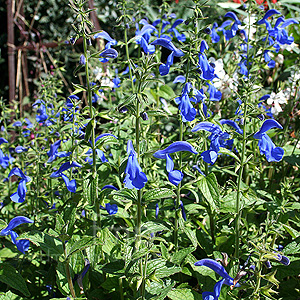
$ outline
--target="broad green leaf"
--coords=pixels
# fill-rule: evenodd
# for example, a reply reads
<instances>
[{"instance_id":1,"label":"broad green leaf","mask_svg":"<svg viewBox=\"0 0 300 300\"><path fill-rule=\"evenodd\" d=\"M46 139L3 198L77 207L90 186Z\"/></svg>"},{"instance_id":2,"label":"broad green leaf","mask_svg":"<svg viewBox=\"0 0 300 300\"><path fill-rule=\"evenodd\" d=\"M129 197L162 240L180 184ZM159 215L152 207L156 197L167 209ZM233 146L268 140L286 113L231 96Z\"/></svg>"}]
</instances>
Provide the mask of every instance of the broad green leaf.
<instances>
[{"instance_id":1,"label":"broad green leaf","mask_svg":"<svg viewBox=\"0 0 300 300\"><path fill-rule=\"evenodd\" d=\"M191 289L187 288L178 288L169 292L167 295L171 300L201 300L202 298L202 296Z\"/></svg>"},{"instance_id":2,"label":"broad green leaf","mask_svg":"<svg viewBox=\"0 0 300 300\"><path fill-rule=\"evenodd\" d=\"M157 93L157 95L158 95L163 98L167 100L170 100L176 96L172 88L167 85L163 85L163 87L162 85Z\"/></svg>"},{"instance_id":3,"label":"broad green leaf","mask_svg":"<svg viewBox=\"0 0 300 300\"><path fill-rule=\"evenodd\" d=\"M177 266L176 267L173 263L165 261L164 259L158 258L159 259L155 259L148 261L147 268L147 275L154 274L156 278L163 278L168 277L172 275L181 271L181 268Z\"/></svg>"},{"instance_id":4,"label":"broad green leaf","mask_svg":"<svg viewBox=\"0 0 300 300\"><path fill-rule=\"evenodd\" d=\"M165 231L163 230L169 231L169 228L162 224L157 222L148 221L142 225L142 234L145 235L158 232L159 231Z\"/></svg>"},{"instance_id":5,"label":"broad green leaf","mask_svg":"<svg viewBox=\"0 0 300 300\"><path fill-rule=\"evenodd\" d=\"M58 264L56 268L56 282L59 289L62 293L66 296L70 294L70 291L67 279L65 264L61 262L58 262ZM73 274L71 274L71 275L73 279ZM70 271L71 272L72 272L71 268Z\"/></svg>"},{"instance_id":6,"label":"broad green leaf","mask_svg":"<svg viewBox=\"0 0 300 300\"><path fill-rule=\"evenodd\" d=\"M219 204L219 200L220 196L219 189L216 177L213 172L208 175L209 176L204 177L198 181L197 185L213 211L215 211L220 206Z\"/></svg>"},{"instance_id":7,"label":"broad green leaf","mask_svg":"<svg viewBox=\"0 0 300 300\"><path fill-rule=\"evenodd\" d=\"M104 272L108 274L124 274L125 262L125 261L121 259L119 260L113 261L103 265L99 266L98 265L95 270Z\"/></svg>"},{"instance_id":8,"label":"broad green leaf","mask_svg":"<svg viewBox=\"0 0 300 300\"><path fill-rule=\"evenodd\" d=\"M124 189L117 191L113 193L113 198L117 200L123 201L125 200L135 202L137 201L137 194L135 190L133 189L125 189L124 187Z\"/></svg>"},{"instance_id":9,"label":"broad green leaf","mask_svg":"<svg viewBox=\"0 0 300 300\"><path fill-rule=\"evenodd\" d=\"M232 157L239 163L240 163L240 160L237 155L228 149L226 148L220 148L219 153L226 155L228 155Z\"/></svg>"},{"instance_id":10,"label":"broad green leaf","mask_svg":"<svg viewBox=\"0 0 300 300\"><path fill-rule=\"evenodd\" d=\"M101 244L101 243L100 239L92 236L81 236L79 240L74 243L68 251L67 257L68 257L79 251L81 251L92 246Z\"/></svg>"},{"instance_id":11,"label":"broad green leaf","mask_svg":"<svg viewBox=\"0 0 300 300\"><path fill-rule=\"evenodd\" d=\"M146 192L143 197L145 201L157 200L160 199L165 198L169 198L176 197L175 193L171 190L166 188L156 188Z\"/></svg>"},{"instance_id":12,"label":"broad green leaf","mask_svg":"<svg viewBox=\"0 0 300 300\"><path fill-rule=\"evenodd\" d=\"M25 233L20 236L19 239L26 239L33 243L35 245L39 247L49 256L56 260L59 260L59 257L64 253L63 248L62 241L61 241L57 238L46 233L44 233L37 231L33 231L31 232Z\"/></svg>"},{"instance_id":13,"label":"broad green leaf","mask_svg":"<svg viewBox=\"0 0 300 300\"><path fill-rule=\"evenodd\" d=\"M195 251L195 248L193 247L189 247L180 250L174 253L174 254L171 259L171 263L172 262L175 264L180 265L188 255L194 251Z\"/></svg>"},{"instance_id":14,"label":"broad green leaf","mask_svg":"<svg viewBox=\"0 0 300 300\"><path fill-rule=\"evenodd\" d=\"M0 281L19 291L23 294L28 297L30 296L30 293L28 289L25 281L23 278L15 268L9 264L5 263L1 263L0 266Z\"/></svg>"},{"instance_id":15,"label":"broad green leaf","mask_svg":"<svg viewBox=\"0 0 300 300\"><path fill-rule=\"evenodd\" d=\"M14 294L10 291L6 292L5 294L3 293L0 294L0 300L21 300L22 298L18 295Z\"/></svg>"},{"instance_id":16,"label":"broad green leaf","mask_svg":"<svg viewBox=\"0 0 300 300\"><path fill-rule=\"evenodd\" d=\"M179 226L181 229L187 236L195 248L197 247L197 245L196 232L189 227L185 226L184 221L181 217L179 220Z\"/></svg>"}]
</instances>

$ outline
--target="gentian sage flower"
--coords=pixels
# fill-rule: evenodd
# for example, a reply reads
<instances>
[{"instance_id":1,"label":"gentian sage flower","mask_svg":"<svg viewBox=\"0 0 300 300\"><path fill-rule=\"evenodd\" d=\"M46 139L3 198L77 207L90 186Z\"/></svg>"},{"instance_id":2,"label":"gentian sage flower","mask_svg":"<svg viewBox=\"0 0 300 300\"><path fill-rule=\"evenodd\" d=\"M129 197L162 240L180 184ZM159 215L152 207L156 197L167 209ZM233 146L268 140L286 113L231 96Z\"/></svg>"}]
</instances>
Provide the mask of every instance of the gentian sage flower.
<instances>
[{"instance_id":1,"label":"gentian sage flower","mask_svg":"<svg viewBox=\"0 0 300 300\"><path fill-rule=\"evenodd\" d=\"M111 49L111 46L113 46L117 45L117 41L111 38L109 34L107 32L103 31L100 32L94 35L94 39L99 38L100 38L104 39L108 41L105 46L105 49L100 55L99 61L103 63L108 62L109 60L109 58L115 58L118 56L118 52L114 49ZM107 50L110 49L112 50Z\"/></svg>"},{"instance_id":2,"label":"gentian sage flower","mask_svg":"<svg viewBox=\"0 0 300 300\"><path fill-rule=\"evenodd\" d=\"M5 170L9 165L9 158L8 156L4 155L3 151L0 149L0 164Z\"/></svg>"},{"instance_id":3,"label":"gentian sage flower","mask_svg":"<svg viewBox=\"0 0 300 300\"><path fill-rule=\"evenodd\" d=\"M77 185L75 179L71 180L69 180L69 179L63 172L71 168L76 167L82 167L82 165L81 165L76 162L66 162L60 167L58 171L53 172L50 176L52 178L62 177L68 190L73 193L75 193L77 188Z\"/></svg>"},{"instance_id":4,"label":"gentian sage flower","mask_svg":"<svg viewBox=\"0 0 300 300\"><path fill-rule=\"evenodd\" d=\"M216 273L222 277L224 281L222 283L220 287L221 289L222 284L224 284L230 286L240 287L240 284L238 283L237 282L234 286L234 279L230 276L222 265L216 261L211 259L203 259L195 263L195 266L204 266L209 268L216 272Z\"/></svg>"},{"instance_id":5,"label":"gentian sage flower","mask_svg":"<svg viewBox=\"0 0 300 300\"><path fill-rule=\"evenodd\" d=\"M0 235L3 236L11 235L12 242L16 245L18 250L25 254L25 251L28 251L30 243L28 240L23 239L17 240L18 235L13 229L18 226L25 223L32 223L34 222L30 219L26 217L22 216L18 216L18 217L13 218L9 223L7 227L1 230Z\"/></svg>"},{"instance_id":6,"label":"gentian sage flower","mask_svg":"<svg viewBox=\"0 0 300 300\"><path fill-rule=\"evenodd\" d=\"M255 139L259 139L258 144L260 151L260 153L265 155L268 162L276 161L277 162L282 160L284 154L284 150L280 147L276 147L269 136L268 136L266 132L272 128L276 128L283 129L283 128L278 122L273 119L267 119L269 120L265 120L259 131L254 134L253 136Z\"/></svg>"},{"instance_id":7,"label":"gentian sage flower","mask_svg":"<svg viewBox=\"0 0 300 300\"><path fill-rule=\"evenodd\" d=\"M136 31L136 35L135 40L136 38L136 43L140 45L143 49L146 54L153 54L155 51L155 46L153 45L149 45L150 38L153 31L156 31L156 28L153 26L149 24L145 24L142 29Z\"/></svg>"},{"instance_id":8,"label":"gentian sage flower","mask_svg":"<svg viewBox=\"0 0 300 300\"><path fill-rule=\"evenodd\" d=\"M186 37L184 33L180 34L179 33L176 28L179 25L185 21L182 19L177 19L173 24L170 29L169 28L167 32L174 33L174 35L178 41L183 42L187 41L186 40Z\"/></svg>"},{"instance_id":9,"label":"gentian sage flower","mask_svg":"<svg viewBox=\"0 0 300 300\"><path fill-rule=\"evenodd\" d=\"M50 149L47 153L47 154L49 158L47 162L47 163L51 163L53 161L58 157L60 158L62 157L66 157L70 155L71 153L72 152L67 152L63 151L59 152L57 151L60 146L61 142L61 140L57 140L53 145L50 145Z\"/></svg>"},{"instance_id":10,"label":"gentian sage flower","mask_svg":"<svg viewBox=\"0 0 300 300\"><path fill-rule=\"evenodd\" d=\"M216 43L219 42L220 38L221 37L217 34L216 29L218 26L219 25L215 22L212 27L211 32L210 34L212 43Z\"/></svg>"},{"instance_id":11,"label":"gentian sage flower","mask_svg":"<svg viewBox=\"0 0 300 300\"><path fill-rule=\"evenodd\" d=\"M231 39L231 38L235 36L238 30L238 25L241 25L241 23L240 21L235 14L236 13L231 12L227 12L224 17L228 17L234 20L234 22L231 21L230 24L232 24L231 28L229 30L225 30L224 34L227 41Z\"/></svg>"},{"instance_id":12,"label":"gentian sage flower","mask_svg":"<svg viewBox=\"0 0 300 300\"><path fill-rule=\"evenodd\" d=\"M181 151L188 151L194 154L198 153L192 145L185 141L178 141L173 143L165 149L163 150L156 151L153 155L155 157L161 159L166 159L166 169L168 173L168 176L169 180L172 184L177 186L181 181L183 178L183 174L182 172L178 170L174 170L174 163L170 155L172 153L178 152Z\"/></svg>"},{"instance_id":13,"label":"gentian sage flower","mask_svg":"<svg viewBox=\"0 0 300 300\"><path fill-rule=\"evenodd\" d=\"M191 103L191 101L194 101L194 99L189 97L189 94L192 87L192 84L188 82L183 86L183 87L181 96L175 98L175 102L179 105L179 110L182 117L182 121L185 122L189 122L194 120L197 112L196 111L196 110Z\"/></svg>"},{"instance_id":14,"label":"gentian sage flower","mask_svg":"<svg viewBox=\"0 0 300 300\"><path fill-rule=\"evenodd\" d=\"M201 73L200 75L202 79L207 80L212 80L215 78L214 69L209 63L204 51L209 49L209 48L206 42L204 40L202 41L201 41L199 57L199 67L201 71Z\"/></svg>"},{"instance_id":15,"label":"gentian sage flower","mask_svg":"<svg viewBox=\"0 0 300 300\"><path fill-rule=\"evenodd\" d=\"M206 162L212 164L214 164L217 159L219 150L220 150L220 147L231 147L233 143L233 140L228 140L230 136L227 132L223 132L220 127L219 125L214 124L210 122L201 122L196 125L192 130L192 132L195 132L200 130L204 130L210 132L211 134L209 137L210 141L211 139L210 149L205 151L201 154L202 159ZM237 124L236 123L234 127L231 123L226 123L231 126L232 126L236 129L239 128ZM223 122L225 121L224 119Z\"/></svg>"},{"instance_id":16,"label":"gentian sage flower","mask_svg":"<svg viewBox=\"0 0 300 300\"><path fill-rule=\"evenodd\" d=\"M117 213L118 212L118 208L117 204L114 204L106 203L104 208L101 204L100 208L105 209L108 213L109 215L113 215Z\"/></svg>"},{"instance_id":17,"label":"gentian sage flower","mask_svg":"<svg viewBox=\"0 0 300 300\"><path fill-rule=\"evenodd\" d=\"M159 45L171 51L171 54L168 56L166 64L162 64L159 68L159 71L162 76L165 75L167 75L169 72L170 67L173 63L173 60L174 56L179 57L183 56L184 54L181 50L176 48L171 41L165 38L157 38L156 40L151 43L151 45Z\"/></svg>"},{"instance_id":18,"label":"gentian sage flower","mask_svg":"<svg viewBox=\"0 0 300 300\"><path fill-rule=\"evenodd\" d=\"M14 167L10 172L8 176L8 178L14 175L15 175L22 178L18 186L17 191L18 192L13 193L10 197L12 201L17 203L21 203L25 201L26 191L27 193L26 183L30 182L31 180L31 178L25 175L24 174L20 168Z\"/></svg>"},{"instance_id":19,"label":"gentian sage flower","mask_svg":"<svg viewBox=\"0 0 300 300\"><path fill-rule=\"evenodd\" d=\"M125 188L131 189L135 188L139 190L143 188L148 180L145 174L142 170L138 162L137 158L137 154L135 151L131 140L128 140L127 147L127 152L129 155L127 165L125 171L126 176L125 177L124 181L125 185Z\"/></svg>"},{"instance_id":20,"label":"gentian sage flower","mask_svg":"<svg viewBox=\"0 0 300 300\"><path fill-rule=\"evenodd\" d=\"M4 138L0 137L0 145L4 143L8 143L8 141Z\"/></svg>"}]
</instances>

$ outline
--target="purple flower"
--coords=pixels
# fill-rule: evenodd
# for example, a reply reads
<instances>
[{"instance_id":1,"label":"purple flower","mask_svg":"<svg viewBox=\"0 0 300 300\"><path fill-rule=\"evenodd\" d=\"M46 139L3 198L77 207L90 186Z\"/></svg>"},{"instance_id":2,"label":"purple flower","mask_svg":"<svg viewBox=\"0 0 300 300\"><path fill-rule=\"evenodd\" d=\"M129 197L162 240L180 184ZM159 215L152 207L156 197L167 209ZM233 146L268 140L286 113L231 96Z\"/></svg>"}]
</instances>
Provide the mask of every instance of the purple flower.
<instances>
[{"instance_id":1,"label":"purple flower","mask_svg":"<svg viewBox=\"0 0 300 300\"><path fill-rule=\"evenodd\" d=\"M127 165L125 171L126 176L125 177L124 181L125 185L126 188L131 189L135 188L138 189L142 189L145 185L145 184L148 180L145 174L142 170L139 164L137 159L137 155L132 144L132 140L129 140L127 144L127 152L129 155Z\"/></svg>"}]
</instances>

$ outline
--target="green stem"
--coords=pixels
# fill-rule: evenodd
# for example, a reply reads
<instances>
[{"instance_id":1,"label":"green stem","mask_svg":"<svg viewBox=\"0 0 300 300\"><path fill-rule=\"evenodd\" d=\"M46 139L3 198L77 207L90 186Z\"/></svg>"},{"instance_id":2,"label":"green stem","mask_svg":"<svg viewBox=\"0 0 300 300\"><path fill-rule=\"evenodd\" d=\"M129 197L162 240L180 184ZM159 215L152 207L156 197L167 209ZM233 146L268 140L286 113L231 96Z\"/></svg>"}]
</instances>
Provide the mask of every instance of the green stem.
<instances>
[{"instance_id":1,"label":"green stem","mask_svg":"<svg viewBox=\"0 0 300 300\"><path fill-rule=\"evenodd\" d=\"M249 51L249 40L248 38L247 45L247 61L248 77L248 81L247 94L244 101L244 112L243 121L244 119L243 128L242 149L242 153L238 178L238 182L237 186L238 186L236 202L236 208L235 229L235 258L239 258L240 235L241 207L240 209L241 195L242 185L242 181L244 170L246 154L246 145L247 141L246 130L247 117L248 101L250 86L250 74ZM250 1L250 6L248 14L249 21L249 25L250 24L251 3ZM248 33L248 37L250 34L250 26L249 26Z\"/></svg>"},{"instance_id":2,"label":"green stem","mask_svg":"<svg viewBox=\"0 0 300 300\"><path fill-rule=\"evenodd\" d=\"M66 259L66 260L65 263L66 274L69 287L71 294L73 298L76 298L76 296L72 280L70 272L69 263L70 262ZM65 243L63 243L63 246L65 257L66 258L67 258L66 247L65 248Z\"/></svg>"},{"instance_id":3,"label":"green stem","mask_svg":"<svg viewBox=\"0 0 300 300\"><path fill-rule=\"evenodd\" d=\"M122 277L120 277L119 280L119 286L120 300L124 300L124 296L123 287Z\"/></svg>"},{"instance_id":4,"label":"green stem","mask_svg":"<svg viewBox=\"0 0 300 300\"><path fill-rule=\"evenodd\" d=\"M178 240L179 222L179 209L181 197L181 182L180 182L177 187L177 192L175 210L174 229L174 241L175 249L177 252L178 248ZM180 117L180 133L179 140L182 141L183 139L183 123ZM182 156L180 151L179 156L179 169L181 172L182 166Z\"/></svg>"}]
</instances>

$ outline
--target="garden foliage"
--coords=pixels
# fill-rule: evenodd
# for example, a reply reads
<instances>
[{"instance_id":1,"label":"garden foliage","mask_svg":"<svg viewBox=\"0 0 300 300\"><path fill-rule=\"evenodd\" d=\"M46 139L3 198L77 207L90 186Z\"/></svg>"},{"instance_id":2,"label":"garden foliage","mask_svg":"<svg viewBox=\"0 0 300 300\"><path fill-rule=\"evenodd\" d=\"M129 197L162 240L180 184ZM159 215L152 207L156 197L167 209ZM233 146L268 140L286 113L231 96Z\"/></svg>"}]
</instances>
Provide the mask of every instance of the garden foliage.
<instances>
[{"instance_id":1,"label":"garden foliage","mask_svg":"<svg viewBox=\"0 0 300 300\"><path fill-rule=\"evenodd\" d=\"M1 207L0 234L3 246L0 252L0 299L198 299L299 299L300 236L299 221L299 111L300 86L298 9L275 1L236 3L215 4L220 15L206 16L214 9L207 0L164 2L159 7L126 0L118 1L114 31L93 31L86 2L75 0L68 4L75 15L67 42L71 45L82 40L82 48L74 65L73 94L69 95L64 91L58 70L54 69L41 79L31 110L20 116L18 111L7 107L2 102L0 139L1 191Z\"/></svg>"}]
</instances>

